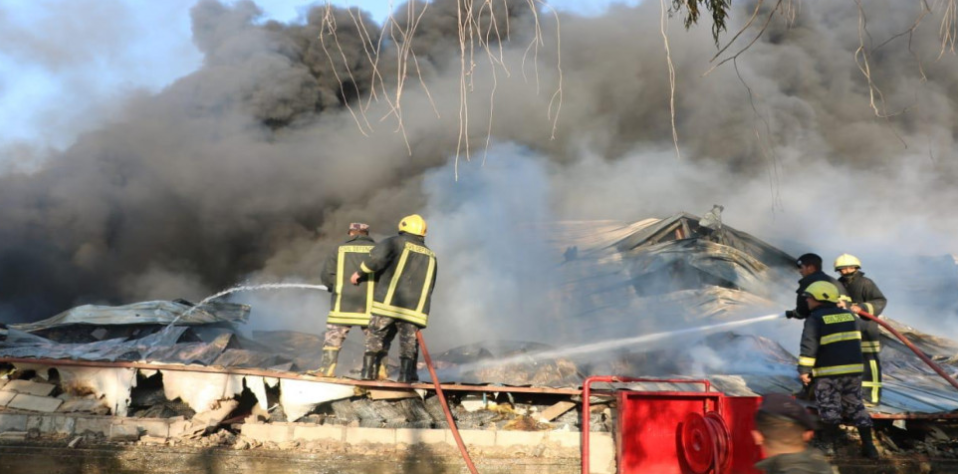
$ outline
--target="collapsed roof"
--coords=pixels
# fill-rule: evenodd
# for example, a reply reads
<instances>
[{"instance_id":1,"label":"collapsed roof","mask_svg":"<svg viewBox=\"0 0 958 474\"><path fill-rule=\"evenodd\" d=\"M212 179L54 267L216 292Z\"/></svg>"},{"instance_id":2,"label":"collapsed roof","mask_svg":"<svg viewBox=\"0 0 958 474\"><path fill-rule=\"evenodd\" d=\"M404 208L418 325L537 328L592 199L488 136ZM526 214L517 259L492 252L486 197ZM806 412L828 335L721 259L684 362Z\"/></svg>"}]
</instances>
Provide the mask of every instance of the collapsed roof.
<instances>
[{"instance_id":1,"label":"collapsed roof","mask_svg":"<svg viewBox=\"0 0 958 474\"><path fill-rule=\"evenodd\" d=\"M664 219L648 219L629 224L609 221L572 221L543 225L541 231L562 263L556 273L560 281L554 295L566 310L564 328L576 338L560 342L563 346L601 342L603 336L596 326L615 327L619 334L648 334L677 327L692 327L785 310L776 300L791 300L797 278L792 257L762 240L721 223L718 205L703 218L682 212ZM273 370L276 374L316 369L319 363L322 344L320 336L289 331L254 332L252 338L243 337L238 328L248 320L249 306L218 302L198 308L181 300L145 302L121 307L82 306L40 322L11 326L5 340L0 340L0 359L66 359L108 362L124 361ZM608 345L584 355L566 356L543 344L503 341L462 347L434 356L443 382L553 387L577 387L587 375L662 376L710 377L718 388L730 394L751 394L772 391L797 391L800 387L795 374L796 357L774 339L726 332L700 335L677 344L668 338L625 347ZM884 337L882 358L886 388L880 413L938 413L958 410L958 394L897 341ZM958 343L899 325L925 352L954 369L958 364ZM339 373L354 375L361 348L345 347ZM801 327L793 322L786 337L798 339Z\"/></svg>"}]
</instances>

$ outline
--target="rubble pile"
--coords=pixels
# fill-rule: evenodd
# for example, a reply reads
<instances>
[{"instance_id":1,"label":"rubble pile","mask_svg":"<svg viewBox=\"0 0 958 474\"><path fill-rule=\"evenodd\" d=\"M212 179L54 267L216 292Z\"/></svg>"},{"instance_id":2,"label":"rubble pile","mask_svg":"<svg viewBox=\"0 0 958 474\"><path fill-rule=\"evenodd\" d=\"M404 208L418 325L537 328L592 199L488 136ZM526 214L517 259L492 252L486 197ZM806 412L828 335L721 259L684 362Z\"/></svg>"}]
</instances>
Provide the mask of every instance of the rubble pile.
<instances>
[{"instance_id":1,"label":"rubble pile","mask_svg":"<svg viewBox=\"0 0 958 474\"><path fill-rule=\"evenodd\" d=\"M86 413L100 415L110 414L110 410L96 395L83 390L75 391L71 385L59 385L27 373L25 378L19 378L11 379L9 373L0 378L0 406L10 410L17 410L46 413Z\"/></svg>"},{"instance_id":2,"label":"rubble pile","mask_svg":"<svg viewBox=\"0 0 958 474\"><path fill-rule=\"evenodd\" d=\"M72 447L89 443L235 449L295 449L308 452L388 454L409 446L432 442L438 451L454 449L444 431L450 427L437 397L417 388L303 375L319 365L323 340L318 335L287 331L242 333L239 327L249 319L249 306L217 302L198 307L186 300L145 302L120 307L82 306L39 322L0 328L0 441L48 439ZM609 438L617 419L613 399L593 399L589 427L581 427L581 405L575 395L588 375L607 374L666 379L709 379L714 389L732 397L774 392L794 393L801 387L795 375L796 357L775 340L755 335L715 332L676 342L667 339L592 353L568 352L565 345L604 347L610 326L626 337L737 319L743 311L778 312L777 295L794 293L793 258L744 232L681 212L667 219L650 219L632 224L583 222L559 223L547 229L548 240L564 259L556 273L563 282L554 297L563 328L577 338L560 347L528 341L486 341L445 350L434 357L438 380L456 387L447 394L454 423L481 449L495 450L511 443L530 457L577 447L582 429ZM882 339L883 402L872 410L883 418L903 418L908 422L880 420L875 431L883 454L897 458L958 459L958 425L928 421L958 411L958 393L887 334ZM958 368L958 343L888 320L949 371ZM362 349L346 344L337 373L355 376ZM621 387L644 391L688 391L688 382L644 382ZM849 432L846 455L852 458L857 434ZM426 366L419 364L419 377L428 380Z\"/></svg>"},{"instance_id":3,"label":"rubble pile","mask_svg":"<svg viewBox=\"0 0 958 474\"><path fill-rule=\"evenodd\" d=\"M356 387L352 396L317 404L307 413L292 420L277 402L282 396L278 382L267 394L265 410L247 388L229 398L217 400L206 410L194 410L181 399L167 400L162 382L162 371L148 376L137 374L125 416L115 416L103 399L92 393L69 393L53 371L23 370L6 365L0 384L2 400L23 398L32 403L15 403L0 407L0 447L26 444L63 449L101 447L114 449L167 450L294 451L299 455L330 455L404 459L416 452L434 459L456 459L461 454L449 440L447 422L436 395L423 397L414 391L367 390ZM474 454L485 459L545 459L573 463L578 457L580 406L567 396L543 396L513 397L501 392L498 396L452 393L448 398L457 425L466 436ZM611 431L613 408L605 401L593 406L592 427L596 437ZM497 433L531 433L533 437L506 438L496 442ZM64 407L81 400L88 403L67 413Z\"/></svg>"},{"instance_id":4,"label":"rubble pile","mask_svg":"<svg viewBox=\"0 0 958 474\"><path fill-rule=\"evenodd\" d=\"M879 425L879 435L880 448L890 455L899 455L923 457L938 459L958 459L958 423L947 420L909 420L884 423Z\"/></svg>"},{"instance_id":5,"label":"rubble pile","mask_svg":"<svg viewBox=\"0 0 958 474\"><path fill-rule=\"evenodd\" d=\"M9 438L27 438L30 429L43 430L44 434L67 433L73 442L78 436L88 440L210 446L245 446L237 438L246 424L375 428L382 429L444 430L449 428L438 398L406 390L371 390L348 386L351 395L316 404L306 413L292 420L277 402L282 396L278 382L261 401L246 388L231 397L214 400L205 410L195 410L181 398L169 399L163 384L163 373L137 374L130 390L125 414L118 416L108 403L108 397L99 394L87 384L67 383L56 369L23 369L7 364L0 379L0 415L23 416L25 430L14 429L3 435ZM581 415L575 402L568 396L534 394L521 398L512 394L466 394L450 394L448 398L457 427L464 430L551 432L578 432ZM597 432L611 432L613 411L609 401L600 401L593 405L590 429Z\"/></svg>"}]
</instances>

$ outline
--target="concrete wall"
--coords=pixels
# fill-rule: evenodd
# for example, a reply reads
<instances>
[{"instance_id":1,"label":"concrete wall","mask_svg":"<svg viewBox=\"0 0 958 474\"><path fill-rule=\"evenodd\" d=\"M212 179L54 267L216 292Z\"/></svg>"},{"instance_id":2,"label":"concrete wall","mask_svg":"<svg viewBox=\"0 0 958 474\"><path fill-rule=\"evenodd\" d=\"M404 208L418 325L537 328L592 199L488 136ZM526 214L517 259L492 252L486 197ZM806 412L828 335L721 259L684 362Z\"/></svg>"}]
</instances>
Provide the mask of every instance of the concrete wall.
<instances>
[{"instance_id":1,"label":"concrete wall","mask_svg":"<svg viewBox=\"0 0 958 474\"><path fill-rule=\"evenodd\" d=\"M156 418L126 418L106 416L63 414L35 414L0 412L0 433L8 432L26 432L35 429L41 433L48 434L81 435L87 433L102 435L108 438L127 438L145 435L166 438L179 436L184 433L188 423L180 417L168 419Z\"/></svg>"},{"instance_id":2,"label":"concrete wall","mask_svg":"<svg viewBox=\"0 0 958 474\"><path fill-rule=\"evenodd\" d=\"M327 441L352 445L376 443L394 445L442 445L455 447L456 443L451 430L427 429L394 429L320 425L305 423L247 423L242 426L241 434L245 439L268 443ZM51 414L33 414L9 412L0 412L0 433L26 432L34 429L46 434L81 435L85 433L99 434L111 439L127 439L145 435L162 438L173 438L183 435L190 423L180 417L171 419L153 418L125 418L106 416ZM545 432L461 430L460 434L469 449L497 448L501 450L552 447L579 450L581 434L577 432ZM590 473L595 474L615 474L615 446L610 433L590 433L591 459Z\"/></svg>"},{"instance_id":3,"label":"concrete wall","mask_svg":"<svg viewBox=\"0 0 958 474\"><path fill-rule=\"evenodd\" d=\"M456 442L451 430L427 429L391 429L317 425L302 423L257 423L243 425L241 433L244 437L265 443L270 442L278 444L290 441L309 441L326 440L352 444L369 443L392 444L436 444L457 447ZM536 432L516 431L460 430L460 434L467 448L526 448L540 446L554 446L579 450L581 434L577 432ZM615 474L615 446L611 434L594 432L590 439L590 473L595 474Z\"/></svg>"}]
</instances>

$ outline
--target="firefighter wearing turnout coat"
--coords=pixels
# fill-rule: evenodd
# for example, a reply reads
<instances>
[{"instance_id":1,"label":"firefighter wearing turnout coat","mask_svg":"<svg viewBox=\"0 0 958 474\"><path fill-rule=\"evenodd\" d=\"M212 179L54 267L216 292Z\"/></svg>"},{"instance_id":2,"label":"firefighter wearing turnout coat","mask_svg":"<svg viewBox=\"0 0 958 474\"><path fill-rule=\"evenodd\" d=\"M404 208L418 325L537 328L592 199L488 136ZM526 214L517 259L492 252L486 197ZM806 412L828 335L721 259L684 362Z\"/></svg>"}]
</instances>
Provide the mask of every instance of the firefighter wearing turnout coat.
<instances>
[{"instance_id":1,"label":"firefighter wearing turnout coat","mask_svg":"<svg viewBox=\"0 0 958 474\"><path fill-rule=\"evenodd\" d=\"M862 442L862 454L869 458L878 458L878 453L872 439L872 421L863 403L861 390L863 363L861 344L862 337L860 319L846 309L838 307L839 297L838 288L830 282L820 281L808 286L804 293L810 310L809 317L805 319L801 342L798 369L801 381L806 385L814 383L813 390L822 424L821 439L825 449L831 451L840 432L839 424L845 419L857 426Z\"/></svg>"},{"instance_id":2,"label":"firefighter wearing turnout coat","mask_svg":"<svg viewBox=\"0 0 958 474\"><path fill-rule=\"evenodd\" d=\"M858 258L849 254L841 254L834 262L834 270L841 274L839 280L845 287L851 301L850 310L857 315L862 310L878 317L883 311L887 303L887 299L875 283L860 271L861 263ZM882 386L882 379L880 359L880 328L878 323L869 319L861 318L863 342L862 347L864 357L863 390L863 397L866 405L877 405L880 401Z\"/></svg>"},{"instance_id":3,"label":"firefighter wearing turnout coat","mask_svg":"<svg viewBox=\"0 0 958 474\"><path fill-rule=\"evenodd\" d=\"M326 260L321 276L321 280L331 294L330 310L327 319L321 367L316 371L308 371L309 374L330 377L334 376L340 350L351 328L355 326L362 327L365 333L370 320L370 310L375 283L374 278L367 279L357 285L348 284L346 280L350 275L359 269L362 262L375 245L375 241L368 235L369 225L362 223L351 223L348 232L349 237Z\"/></svg>"},{"instance_id":4,"label":"firefighter wearing turnout coat","mask_svg":"<svg viewBox=\"0 0 958 474\"><path fill-rule=\"evenodd\" d=\"M418 381L416 366L418 355L416 331L427 326L432 292L434 288L437 274L437 260L435 254L425 245L426 223L420 215L411 215L402 219L398 226L399 234L377 244L360 266L361 271L353 274L352 281L355 285L365 278L375 278L377 282L371 307L371 317L366 339L362 378L368 380L373 379L392 339L398 334L400 349L400 372L397 381L407 383Z\"/></svg>"}]
</instances>

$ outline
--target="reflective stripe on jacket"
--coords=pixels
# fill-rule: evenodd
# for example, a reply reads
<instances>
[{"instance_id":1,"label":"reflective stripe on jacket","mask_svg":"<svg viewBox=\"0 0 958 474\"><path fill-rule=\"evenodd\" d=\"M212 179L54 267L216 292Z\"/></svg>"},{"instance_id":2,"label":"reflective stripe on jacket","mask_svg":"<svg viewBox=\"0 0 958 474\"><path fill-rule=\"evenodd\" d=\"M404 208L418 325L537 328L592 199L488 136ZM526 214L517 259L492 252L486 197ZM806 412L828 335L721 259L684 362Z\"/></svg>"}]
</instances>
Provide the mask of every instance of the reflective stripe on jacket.
<instances>
[{"instance_id":1,"label":"reflective stripe on jacket","mask_svg":"<svg viewBox=\"0 0 958 474\"><path fill-rule=\"evenodd\" d=\"M816 377L825 377L863 373L862 335L859 317L830 303L829 305L816 307L805 321L802 337L798 369L800 373L810 373Z\"/></svg>"},{"instance_id":2,"label":"reflective stripe on jacket","mask_svg":"<svg viewBox=\"0 0 958 474\"><path fill-rule=\"evenodd\" d=\"M431 304L431 296L435 285L438 267L435 254L425 245L424 238L405 232L378 243L360 267L366 274L375 274L377 283L371 308L373 314L407 321L426 328Z\"/></svg>"},{"instance_id":3,"label":"reflective stripe on jacket","mask_svg":"<svg viewBox=\"0 0 958 474\"><path fill-rule=\"evenodd\" d=\"M863 387L866 393L865 402L873 404L879 404L882 385L881 363L879 357L881 349L881 333L879 323L860 316L863 342L862 347L865 363L865 370L863 376ZM853 303L861 307L864 311L876 316L881 315L887 304L887 299L872 279L865 277L863 272L857 271L851 274L841 276L840 281L844 284Z\"/></svg>"},{"instance_id":4,"label":"reflective stripe on jacket","mask_svg":"<svg viewBox=\"0 0 958 474\"><path fill-rule=\"evenodd\" d=\"M322 277L323 284L332 292L330 311L327 318L327 323L345 325L368 326L370 318L370 314L375 286L375 279L371 275L361 279L359 285L353 285L349 280L354 272L359 271L363 261L374 247L375 241L370 237L363 235L358 235L352 237L344 243L337 247L336 252L330 255L326 262Z\"/></svg>"}]
</instances>

